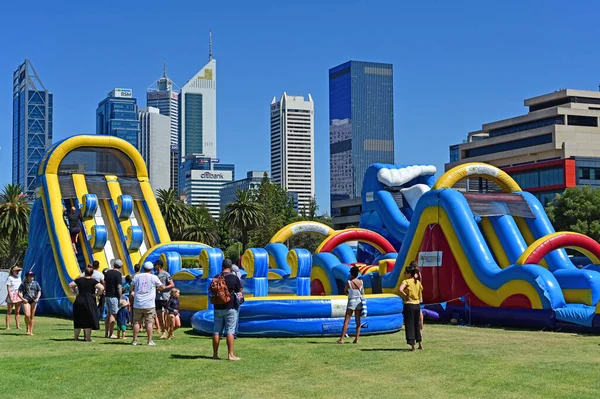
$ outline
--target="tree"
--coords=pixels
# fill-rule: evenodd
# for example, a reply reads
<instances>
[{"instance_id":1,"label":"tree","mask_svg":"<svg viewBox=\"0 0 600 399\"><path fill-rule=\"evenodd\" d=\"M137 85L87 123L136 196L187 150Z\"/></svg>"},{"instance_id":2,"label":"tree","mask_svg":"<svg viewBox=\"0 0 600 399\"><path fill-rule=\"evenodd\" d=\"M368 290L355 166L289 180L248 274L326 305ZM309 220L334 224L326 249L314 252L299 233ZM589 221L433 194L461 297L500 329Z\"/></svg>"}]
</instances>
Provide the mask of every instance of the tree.
<instances>
[{"instance_id":1,"label":"tree","mask_svg":"<svg viewBox=\"0 0 600 399\"><path fill-rule=\"evenodd\" d=\"M262 215L259 228L253 230L250 236L250 240L252 247L264 247L270 240L273 235L280 229L291 222L298 214L293 205L293 200L289 193L279 185L271 182L267 175L265 174L261 183L255 193L255 199L260 205L262 211Z\"/></svg>"},{"instance_id":2,"label":"tree","mask_svg":"<svg viewBox=\"0 0 600 399\"><path fill-rule=\"evenodd\" d=\"M308 250L313 253L323 241L324 237L320 235L307 233L308 234L301 234L291 237L288 241L288 246L291 248L303 248ZM309 205L302 209L300 215L292 220L293 222L304 221L313 221L325 224L331 227L332 225L332 221L330 217L326 216L317 216L318 208L316 198L312 198L309 203Z\"/></svg>"},{"instance_id":3,"label":"tree","mask_svg":"<svg viewBox=\"0 0 600 399\"><path fill-rule=\"evenodd\" d=\"M248 235L249 231L259 226L261 222L261 207L258 202L255 201L250 190L241 191L239 189L236 194L236 200L226 206L225 212L222 220L232 229L238 230L241 234L242 250L245 251L248 245Z\"/></svg>"},{"instance_id":4,"label":"tree","mask_svg":"<svg viewBox=\"0 0 600 399\"><path fill-rule=\"evenodd\" d=\"M180 200L177 197L177 191L171 188L167 190L159 189L157 191L157 200L160 211L164 219L168 232L172 238L180 235L181 231L188 222L187 218L188 214L186 205Z\"/></svg>"},{"instance_id":5,"label":"tree","mask_svg":"<svg viewBox=\"0 0 600 399\"><path fill-rule=\"evenodd\" d=\"M597 241L600 241L600 188L592 188L588 186L576 187L566 189L563 194L559 194L551 201L546 205L546 211L550 220L553 224L556 231L572 231L587 235Z\"/></svg>"},{"instance_id":6,"label":"tree","mask_svg":"<svg viewBox=\"0 0 600 399\"><path fill-rule=\"evenodd\" d=\"M24 258L27 246L27 236L30 211L30 207L26 200L22 185L7 184L0 194L0 236L2 237L0 241L0 258L2 258L4 265L14 265L22 262Z\"/></svg>"},{"instance_id":7,"label":"tree","mask_svg":"<svg viewBox=\"0 0 600 399\"><path fill-rule=\"evenodd\" d=\"M186 240L200 242L212 246L218 245L219 241L219 236L216 223L206 206L198 206L200 207L190 206L185 208L187 213L185 225L182 228L180 234L181 239Z\"/></svg>"}]
</instances>

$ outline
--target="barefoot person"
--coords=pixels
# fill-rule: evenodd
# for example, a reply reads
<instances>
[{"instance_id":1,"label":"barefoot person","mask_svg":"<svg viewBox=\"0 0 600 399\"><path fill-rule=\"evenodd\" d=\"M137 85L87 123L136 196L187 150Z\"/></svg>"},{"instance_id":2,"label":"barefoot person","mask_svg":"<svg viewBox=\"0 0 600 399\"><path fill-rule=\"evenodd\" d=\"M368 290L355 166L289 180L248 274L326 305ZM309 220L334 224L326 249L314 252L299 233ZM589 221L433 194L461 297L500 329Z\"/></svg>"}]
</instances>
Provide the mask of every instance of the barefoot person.
<instances>
[{"instance_id":1,"label":"barefoot person","mask_svg":"<svg viewBox=\"0 0 600 399\"><path fill-rule=\"evenodd\" d=\"M9 272L9 276L7 282L7 310L5 318L6 326L6 330L10 330L10 317L13 307L15 311L15 319L16 329L20 329L20 310L22 301L20 297L18 292L19 288L22 283L19 272L23 269L17 266L13 266Z\"/></svg>"},{"instance_id":2,"label":"barefoot person","mask_svg":"<svg viewBox=\"0 0 600 399\"><path fill-rule=\"evenodd\" d=\"M167 331L168 313L166 307L167 303L170 298L170 290L174 287L174 283L169 273L165 271L163 262L159 259L154 263L156 275L165 288L161 292L157 292L155 302L156 315L158 332L161 333L160 339L167 339Z\"/></svg>"},{"instance_id":3,"label":"barefoot person","mask_svg":"<svg viewBox=\"0 0 600 399\"><path fill-rule=\"evenodd\" d=\"M80 213L78 212L77 208L73 206L68 213L65 208L64 213L64 217L66 217L68 221L68 225L72 243L72 247L76 255L78 252L76 246L78 239L79 234L81 231L81 224L83 220Z\"/></svg>"},{"instance_id":4,"label":"barefoot person","mask_svg":"<svg viewBox=\"0 0 600 399\"><path fill-rule=\"evenodd\" d=\"M364 295L363 281L358 279L359 269L357 266L353 266L350 270L350 278L346 283L344 291L348 296L348 300L344 323L340 339L336 342L339 344L343 344L347 331L350 320L353 314L355 315L356 331L356 337L352 343L358 344L361 327L361 322L362 304L361 300Z\"/></svg>"},{"instance_id":5,"label":"barefoot person","mask_svg":"<svg viewBox=\"0 0 600 399\"><path fill-rule=\"evenodd\" d=\"M170 293L170 297L168 302L166 306L167 316L168 317L166 326L168 330L168 339L172 340L174 336L174 331L181 327L181 323L179 311L179 301L180 289L173 288Z\"/></svg>"},{"instance_id":6,"label":"barefoot person","mask_svg":"<svg viewBox=\"0 0 600 399\"><path fill-rule=\"evenodd\" d=\"M223 288L217 293L213 291L214 316L213 339L213 359L219 359L218 354L218 350L221 336L225 335L228 349L228 359L234 361L241 360L234 353L234 336L238 319L238 312L235 308L233 299L231 295L242 291L240 280L236 276L231 273L232 261L229 259L224 259L222 267L222 273L214 277L212 281L223 279L226 286L218 285ZM214 283L211 282L211 288Z\"/></svg>"},{"instance_id":7,"label":"barefoot person","mask_svg":"<svg viewBox=\"0 0 600 399\"><path fill-rule=\"evenodd\" d=\"M106 310L105 327L105 338L115 339L118 337L114 333L116 321L116 317L119 309L119 302L121 297L123 276L122 275L121 270L123 263L120 259L116 259L113 265L113 269L107 270L104 275L105 297Z\"/></svg>"},{"instance_id":8,"label":"barefoot person","mask_svg":"<svg viewBox=\"0 0 600 399\"><path fill-rule=\"evenodd\" d=\"M42 294L41 287L34 279L35 275L32 271L26 272L26 278L19 288L19 296L23 304L26 326L26 335L33 335L34 318L38 302Z\"/></svg>"},{"instance_id":9,"label":"barefoot person","mask_svg":"<svg viewBox=\"0 0 600 399\"><path fill-rule=\"evenodd\" d=\"M79 342L79 338L82 328L84 331L84 341L88 342L92 342L91 335L92 330L99 330L99 321L100 315L96 303L96 295L101 295L105 288L98 282L92 278L93 274L93 269L88 266L84 272L84 277L79 277L69 284L72 291L77 295L73 305L74 340Z\"/></svg>"},{"instance_id":10,"label":"barefoot person","mask_svg":"<svg viewBox=\"0 0 600 399\"><path fill-rule=\"evenodd\" d=\"M399 288L399 293L404 301L404 307L403 311L407 344L411 346L411 351L415 351L415 343L418 343L418 348L423 349L421 333L420 318L420 304L422 301L422 294L423 288L419 278L419 272L413 265L406 268L406 279L403 280Z\"/></svg>"}]
</instances>

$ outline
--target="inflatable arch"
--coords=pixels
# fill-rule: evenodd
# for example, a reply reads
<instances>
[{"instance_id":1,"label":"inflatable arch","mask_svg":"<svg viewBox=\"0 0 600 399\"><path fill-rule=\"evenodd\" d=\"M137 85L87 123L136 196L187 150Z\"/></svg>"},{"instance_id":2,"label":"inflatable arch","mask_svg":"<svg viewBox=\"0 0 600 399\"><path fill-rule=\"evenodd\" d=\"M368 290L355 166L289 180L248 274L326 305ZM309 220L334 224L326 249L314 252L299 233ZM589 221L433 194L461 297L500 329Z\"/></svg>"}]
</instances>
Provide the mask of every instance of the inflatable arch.
<instances>
[{"instance_id":1,"label":"inflatable arch","mask_svg":"<svg viewBox=\"0 0 600 399\"><path fill-rule=\"evenodd\" d=\"M465 178L481 178L492 181L498 185L505 193L518 192L522 190L519 185L507 173L496 167L491 165L480 163L467 163L455 167L445 173L435 184L431 190L448 188L452 188L456 183Z\"/></svg>"},{"instance_id":2,"label":"inflatable arch","mask_svg":"<svg viewBox=\"0 0 600 399\"><path fill-rule=\"evenodd\" d=\"M358 228L347 229L338 231L326 238L317 249L314 253L330 252L340 245L350 241L360 241L371 245L377 249L381 254L385 254L393 252L396 252L393 246L382 236L372 231Z\"/></svg>"},{"instance_id":3,"label":"inflatable arch","mask_svg":"<svg viewBox=\"0 0 600 399\"><path fill-rule=\"evenodd\" d=\"M283 243L291 237L298 234L307 233L319 234L325 237L329 236L335 233L334 229L322 223L311 221L300 221L288 225L279 230L271 239L269 243Z\"/></svg>"},{"instance_id":4,"label":"inflatable arch","mask_svg":"<svg viewBox=\"0 0 600 399\"><path fill-rule=\"evenodd\" d=\"M516 265L533 264L537 264L549 253L557 249L566 248L574 249L581 252L589 258L593 264L600 264L600 244L591 238L581 234L572 232L559 232L542 237L532 243L516 262Z\"/></svg>"}]
</instances>

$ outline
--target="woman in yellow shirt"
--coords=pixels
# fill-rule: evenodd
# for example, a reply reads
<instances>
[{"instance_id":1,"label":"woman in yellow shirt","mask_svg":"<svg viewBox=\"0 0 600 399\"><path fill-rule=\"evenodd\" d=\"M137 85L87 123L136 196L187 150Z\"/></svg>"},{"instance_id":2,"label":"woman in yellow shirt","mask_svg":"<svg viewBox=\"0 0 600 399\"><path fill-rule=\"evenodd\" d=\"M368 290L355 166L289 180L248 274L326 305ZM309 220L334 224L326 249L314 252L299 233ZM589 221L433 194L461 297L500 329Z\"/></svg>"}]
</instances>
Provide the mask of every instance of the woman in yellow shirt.
<instances>
[{"instance_id":1,"label":"woman in yellow shirt","mask_svg":"<svg viewBox=\"0 0 600 399\"><path fill-rule=\"evenodd\" d=\"M422 301L422 297L423 287L419 278L419 270L413 266L409 266L406 270L406 279L403 280L399 288L399 293L404 301L404 307L403 312L407 344L411 346L411 351L415 351L415 343L418 343L418 349L423 349L420 324L420 305Z\"/></svg>"}]
</instances>

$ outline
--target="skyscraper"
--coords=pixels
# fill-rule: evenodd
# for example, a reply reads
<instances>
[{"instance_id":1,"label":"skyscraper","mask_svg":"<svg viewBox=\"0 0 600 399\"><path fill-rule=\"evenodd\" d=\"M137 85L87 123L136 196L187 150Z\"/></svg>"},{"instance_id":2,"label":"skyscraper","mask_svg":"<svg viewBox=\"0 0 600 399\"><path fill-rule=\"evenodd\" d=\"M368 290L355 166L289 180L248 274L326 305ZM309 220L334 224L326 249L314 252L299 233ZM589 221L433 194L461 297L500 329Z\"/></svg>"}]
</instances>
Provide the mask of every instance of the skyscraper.
<instances>
[{"instance_id":1,"label":"skyscraper","mask_svg":"<svg viewBox=\"0 0 600 399\"><path fill-rule=\"evenodd\" d=\"M303 96L288 96L285 91L278 102L274 96L270 106L271 130L271 172L272 180L291 192L298 194L298 208L301 210L308 206L314 195L315 188L314 177L314 104L310 93L306 101Z\"/></svg>"},{"instance_id":2,"label":"skyscraper","mask_svg":"<svg viewBox=\"0 0 600 399\"><path fill-rule=\"evenodd\" d=\"M159 109L151 107L142 107L139 111L140 128L139 145L139 150L147 166L151 183L154 190L163 189L168 189L170 186L170 160L166 155L165 149L169 148L171 138L170 134L171 128L171 124L170 117L159 113Z\"/></svg>"},{"instance_id":3,"label":"skyscraper","mask_svg":"<svg viewBox=\"0 0 600 399\"><path fill-rule=\"evenodd\" d=\"M96 134L116 136L127 141L138 149L139 131L139 126L137 100L133 98L131 89L116 88L108 94L106 98L99 103L96 112Z\"/></svg>"},{"instance_id":4,"label":"skyscraper","mask_svg":"<svg viewBox=\"0 0 600 399\"><path fill-rule=\"evenodd\" d=\"M217 157L216 130L216 60L210 59L208 63L182 87L179 97L179 120L180 129L179 142L180 158L183 159L188 156Z\"/></svg>"},{"instance_id":5,"label":"skyscraper","mask_svg":"<svg viewBox=\"0 0 600 399\"><path fill-rule=\"evenodd\" d=\"M374 163L394 163L394 127L393 104L393 68L391 64L356 61L350 61L329 69L330 156L330 193L332 205L332 216L336 216L333 201L357 198L361 195L363 176L368 166Z\"/></svg>"},{"instance_id":6,"label":"skyscraper","mask_svg":"<svg viewBox=\"0 0 600 399\"><path fill-rule=\"evenodd\" d=\"M147 99L147 106L157 108L161 114L170 117L170 187L177 189L178 185L178 178L180 163L178 146L179 140L179 106L178 102L179 94L179 88L171 79L167 77L166 64L165 62L163 76L153 83L147 90L146 101Z\"/></svg>"},{"instance_id":7,"label":"skyscraper","mask_svg":"<svg viewBox=\"0 0 600 399\"><path fill-rule=\"evenodd\" d=\"M46 149L51 145L53 130L53 96L44 86L29 60L25 60L13 73L13 127L12 182L23 186L27 195L32 198L35 190L35 179L37 175L37 167Z\"/></svg>"}]
</instances>

